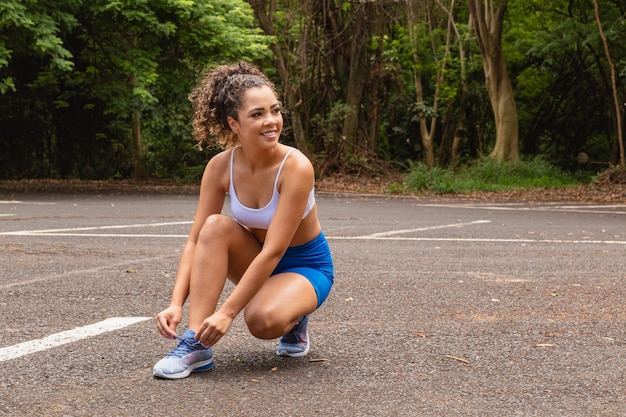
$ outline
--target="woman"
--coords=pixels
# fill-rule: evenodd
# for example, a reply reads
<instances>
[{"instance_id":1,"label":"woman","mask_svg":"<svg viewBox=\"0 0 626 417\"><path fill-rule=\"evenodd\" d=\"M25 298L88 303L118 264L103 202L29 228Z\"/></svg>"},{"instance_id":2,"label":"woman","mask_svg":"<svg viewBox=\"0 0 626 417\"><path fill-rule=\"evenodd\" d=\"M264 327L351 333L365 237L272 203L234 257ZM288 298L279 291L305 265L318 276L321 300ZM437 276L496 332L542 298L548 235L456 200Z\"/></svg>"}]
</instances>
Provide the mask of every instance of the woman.
<instances>
[{"instance_id":1,"label":"woman","mask_svg":"<svg viewBox=\"0 0 626 417\"><path fill-rule=\"evenodd\" d=\"M226 334L236 316L245 308L244 319L252 335L262 339L280 338L276 354L297 357L307 355L309 348L307 327L309 314L319 308L329 294L334 278L332 258L318 219L314 195L314 170L309 160L297 150L278 142L284 122L274 86L264 74L248 63L219 66L209 73L191 95L194 109L194 135L201 145L212 140L226 149L209 161L203 174L196 216L180 261L169 307L155 316L159 332L165 337L179 340L178 346L154 366L153 374L158 377L172 379L187 377L191 372L209 370L213 367L212 347ZM182 307L189 297L189 326L181 338L176 336L176 329L182 318ZM217 305L227 277L237 285L218 309ZM221 214L226 194L229 194L232 217Z\"/></svg>"}]
</instances>

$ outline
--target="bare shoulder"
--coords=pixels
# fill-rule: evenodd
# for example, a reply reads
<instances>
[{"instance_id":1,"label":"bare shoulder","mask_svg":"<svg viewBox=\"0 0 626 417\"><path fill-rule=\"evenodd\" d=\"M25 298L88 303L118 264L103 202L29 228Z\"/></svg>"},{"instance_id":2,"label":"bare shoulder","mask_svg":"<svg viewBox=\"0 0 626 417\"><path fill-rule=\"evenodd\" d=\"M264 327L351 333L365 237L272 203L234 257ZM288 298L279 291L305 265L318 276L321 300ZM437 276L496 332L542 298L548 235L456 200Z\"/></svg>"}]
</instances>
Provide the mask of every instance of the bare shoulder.
<instances>
[{"instance_id":1,"label":"bare shoulder","mask_svg":"<svg viewBox=\"0 0 626 417\"><path fill-rule=\"evenodd\" d=\"M312 164L310 160L300 151L296 148L291 148L295 150L288 157L285 165L290 172L297 175L314 175L314 169Z\"/></svg>"},{"instance_id":2,"label":"bare shoulder","mask_svg":"<svg viewBox=\"0 0 626 417\"><path fill-rule=\"evenodd\" d=\"M207 164L202 177L202 188L218 188L227 190L229 185L229 176L230 156L233 149L229 149L221 152L212 157Z\"/></svg>"},{"instance_id":3,"label":"bare shoulder","mask_svg":"<svg viewBox=\"0 0 626 417\"><path fill-rule=\"evenodd\" d=\"M292 187L301 188L307 192L314 186L315 178L314 168L310 160L301 152L295 148L292 148L296 150L291 153L285 162L283 169L287 175L281 175L279 179L279 188L286 186L292 189Z\"/></svg>"}]
</instances>

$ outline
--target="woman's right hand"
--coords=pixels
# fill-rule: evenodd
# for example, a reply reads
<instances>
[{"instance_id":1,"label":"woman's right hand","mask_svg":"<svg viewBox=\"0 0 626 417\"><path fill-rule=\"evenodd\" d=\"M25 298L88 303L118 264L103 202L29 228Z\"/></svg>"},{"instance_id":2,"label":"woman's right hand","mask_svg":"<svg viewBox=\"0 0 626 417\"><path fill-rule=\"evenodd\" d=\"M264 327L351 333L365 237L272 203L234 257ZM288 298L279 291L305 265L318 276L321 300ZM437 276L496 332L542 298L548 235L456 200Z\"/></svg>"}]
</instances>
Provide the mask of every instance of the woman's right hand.
<instances>
[{"instance_id":1,"label":"woman's right hand","mask_svg":"<svg viewBox=\"0 0 626 417\"><path fill-rule=\"evenodd\" d=\"M159 331L163 336L170 339L174 339L176 336L176 329L178 325L182 319L182 308L175 306L171 306L166 309L162 311L155 316L155 320Z\"/></svg>"}]
</instances>

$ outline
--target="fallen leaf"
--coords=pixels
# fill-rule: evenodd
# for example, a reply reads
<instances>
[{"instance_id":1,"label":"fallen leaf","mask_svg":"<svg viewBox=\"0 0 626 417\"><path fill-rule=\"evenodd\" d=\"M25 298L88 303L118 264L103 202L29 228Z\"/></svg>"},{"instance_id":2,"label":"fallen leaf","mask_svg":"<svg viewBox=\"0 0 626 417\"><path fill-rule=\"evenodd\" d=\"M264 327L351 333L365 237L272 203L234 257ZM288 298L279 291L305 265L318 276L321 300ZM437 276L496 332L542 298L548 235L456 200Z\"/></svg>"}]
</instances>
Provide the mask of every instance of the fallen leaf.
<instances>
[{"instance_id":1,"label":"fallen leaf","mask_svg":"<svg viewBox=\"0 0 626 417\"><path fill-rule=\"evenodd\" d=\"M313 362L324 362L328 361L328 359L318 358L312 358L308 361L312 363Z\"/></svg>"}]
</instances>

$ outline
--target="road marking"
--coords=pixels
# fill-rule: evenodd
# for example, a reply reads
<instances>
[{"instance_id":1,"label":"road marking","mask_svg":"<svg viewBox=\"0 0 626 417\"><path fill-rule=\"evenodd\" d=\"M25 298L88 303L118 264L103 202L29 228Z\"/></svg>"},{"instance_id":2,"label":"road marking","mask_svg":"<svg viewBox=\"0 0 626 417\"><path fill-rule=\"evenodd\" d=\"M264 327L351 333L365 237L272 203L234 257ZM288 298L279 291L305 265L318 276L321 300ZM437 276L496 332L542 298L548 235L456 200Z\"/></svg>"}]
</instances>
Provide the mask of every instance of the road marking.
<instances>
[{"instance_id":1,"label":"road marking","mask_svg":"<svg viewBox=\"0 0 626 417\"><path fill-rule=\"evenodd\" d=\"M56 205L56 203L52 202L27 202L16 200L0 200L0 204L12 204L12 205L16 204L20 204L39 205Z\"/></svg>"},{"instance_id":2,"label":"road marking","mask_svg":"<svg viewBox=\"0 0 626 417\"><path fill-rule=\"evenodd\" d=\"M376 233L364 236L362 237L366 238L369 237L373 238L389 236L400 234L416 232L434 230L448 228L464 227L469 225L490 223L490 220L478 220L470 222L462 223L456 223L444 225L435 226L418 228L410 229L406 229L384 232Z\"/></svg>"},{"instance_id":3,"label":"road marking","mask_svg":"<svg viewBox=\"0 0 626 417\"><path fill-rule=\"evenodd\" d=\"M40 236L44 235L51 236L87 236L91 237L96 236L147 237L186 237L189 235L168 235L146 234L98 234L76 233L74 232L103 230L122 229L148 227L155 227L177 225L183 225L192 224L192 221L180 221L176 222L168 222L156 223L138 224L116 225L85 227L72 228L50 229L23 231L1 232L0 235L23 236Z\"/></svg>"},{"instance_id":4,"label":"road marking","mask_svg":"<svg viewBox=\"0 0 626 417\"><path fill-rule=\"evenodd\" d=\"M139 322L151 319L147 317L115 317L97 323L58 333L39 339L34 340L7 347L0 348L0 362L18 358L30 354L49 349L66 344L108 332L114 331Z\"/></svg>"},{"instance_id":5,"label":"road marking","mask_svg":"<svg viewBox=\"0 0 626 417\"><path fill-rule=\"evenodd\" d=\"M0 235L27 236L49 236L72 237L119 237L130 238L128 237L136 238L188 238L188 234L181 235L177 234L117 234L95 233L68 233L64 232L60 233L46 232L48 233L24 232L10 232L6 233L0 233Z\"/></svg>"},{"instance_id":6,"label":"road marking","mask_svg":"<svg viewBox=\"0 0 626 417\"><path fill-rule=\"evenodd\" d=\"M112 269L119 267L127 267L135 264L162 260L172 258L180 257L180 254L171 254L169 255L165 255L153 257L126 260L97 267L85 269L79 269L61 273L57 273L41 277L34 278L27 280L22 280L10 283L0 285L0 290L4 290L9 288L28 285L31 284L51 281L62 278L74 276L82 276L103 270Z\"/></svg>"},{"instance_id":7,"label":"road marking","mask_svg":"<svg viewBox=\"0 0 626 417\"><path fill-rule=\"evenodd\" d=\"M496 211L530 211L553 212L566 212L577 213L600 214L612 214L625 215L626 211L619 211L616 209L625 209L626 205L621 204L611 205L574 205L570 206L553 203L535 206L527 206L520 203L511 203L498 205L488 204L427 204L420 204L421 207L432 207L439 208L444 207L448 208L461 209L491 210Z\"/></svg>"},{"instance_id":8,"label":"road marking","mask_svg":"<svg viewBox=\"0 0 626 417\"><path fill-rule=\"evenodd\" d=\"M561 244L605 244L626 245L626 241L619 241L609 240L605 241L599 240L573 240L551 239L509 239L487 238L423 238L417 237L413 238L395 237L373 237L370 235L365 236L327 236L327 240L377 240L400 241L422 241L445 242L468 242L507 243L538 243Z\"/></svg>"}]
</instances>

